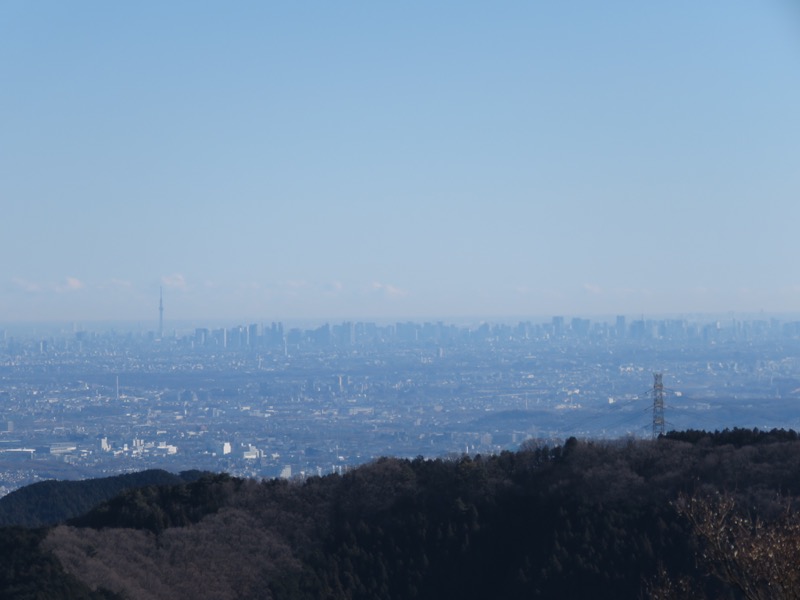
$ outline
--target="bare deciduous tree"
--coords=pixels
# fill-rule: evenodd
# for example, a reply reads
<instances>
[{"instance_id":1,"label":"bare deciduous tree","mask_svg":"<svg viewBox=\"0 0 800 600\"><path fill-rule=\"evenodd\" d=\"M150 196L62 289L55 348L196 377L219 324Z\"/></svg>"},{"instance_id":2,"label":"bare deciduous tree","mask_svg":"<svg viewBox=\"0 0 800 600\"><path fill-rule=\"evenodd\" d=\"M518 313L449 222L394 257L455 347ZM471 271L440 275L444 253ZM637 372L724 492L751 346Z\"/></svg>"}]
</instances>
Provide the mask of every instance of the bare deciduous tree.
<instances>
[{"instance_id":1,"label":"bare deciduous tree","mask_svg":"<svg viewBox=\"0 0 800 600\"><path fill-rule=\"evenodd\" d=\"M725 585L736 590L749 600L800 599L800 519L787 500L782 514L768 520L760 518L756 512L748 513L739 507L732 495L717 493L705 496L680 496L675 506L679 514L687 519L699 542L698 560L700 564ZM683 583L673 581L662 585L663 597L679 598ZM674 594L665 593L671 588Z\"/></svg>"}]
</instances>

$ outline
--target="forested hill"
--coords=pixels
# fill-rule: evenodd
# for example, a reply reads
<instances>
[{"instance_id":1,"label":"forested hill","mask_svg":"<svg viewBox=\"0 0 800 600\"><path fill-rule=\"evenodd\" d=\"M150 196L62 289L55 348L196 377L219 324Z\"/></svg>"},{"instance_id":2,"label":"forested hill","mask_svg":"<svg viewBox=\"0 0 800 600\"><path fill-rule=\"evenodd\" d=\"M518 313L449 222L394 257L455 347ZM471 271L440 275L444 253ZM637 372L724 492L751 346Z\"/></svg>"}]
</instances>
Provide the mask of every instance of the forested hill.
<instances>
[{"instance_id":1,"label":"forested hill","mask_svg":"<svg viewBox=\"0 0 800 600\"><path fill-rule=\"evenodd\" d=\"M464 457L454 460L382 459L340 476L315 477L302 482L242 480L224 475L205 476L193 482L131 489L66 524L45 530L1 529L0 598L266 598L287 599L682 598L794 597L800 587L800 526L790 502L800 496L800 443L795 432L734 430L716 433L678 432L654 441L582 442L572 439L561 447L529 447L488 457Z\"/></svg>"},{"instance_id":2,"label":"forested hill","mask_svg":"<svg viewBox=\"0 0 800 600\"><path fill-rule=\"evenodd\" d=\"M34 483L14 491L0 499L0 526L16 525L30 527L56 524L85 513L102 502L110 499L128 489L157 485L178 485L198 479L203 474L198 471L189 471L176 475L160 469L155 469L109 477L77 481L59 481L51 480Z\"/></svg>"}]
</instances>

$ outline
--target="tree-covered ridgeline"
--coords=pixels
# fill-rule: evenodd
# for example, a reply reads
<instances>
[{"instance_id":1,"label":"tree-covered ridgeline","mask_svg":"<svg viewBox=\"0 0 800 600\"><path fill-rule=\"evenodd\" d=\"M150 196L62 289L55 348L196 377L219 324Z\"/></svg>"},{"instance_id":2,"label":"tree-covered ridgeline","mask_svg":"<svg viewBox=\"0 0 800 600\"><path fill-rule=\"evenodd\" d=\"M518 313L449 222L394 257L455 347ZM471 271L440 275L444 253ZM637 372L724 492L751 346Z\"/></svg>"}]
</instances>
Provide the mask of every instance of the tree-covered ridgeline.
<instances>
[{"instance_id":1,"label":"tree-covered ridgeline","mask_svg":"<svg viewBox=\"0 0 800 600\"><path fill-rule=\"evenodd\" d=\"M196 480L204 474L199 471L186 471L176 475L160 469L152 469L138 472L88 480L74 481L41 481L16 490L0 498L0 526L14 525L28 527L37 527L57 524L67 519L81 516L102 502L110 499L127 490L156 485L164 486L175 485Z\"/></svg>"},{"instance_id":2,"label":"tree-covered ridgeline","mask_svg":"<svg viewBox=\"0 0 800 600\"><path fill-rule=\"evenodd\" d=\"M35 543L28 539L26 548L51 564L50 579L65 577L92 593L113 594L132 599L209 597L294 599L512 598L590 597L595 598L712 598L787 597L800 570L792 541L797 528L792 501L800 495L800 442L794 432L735 429L718 432L674 432L657 440L579 441L573 438L555 448L529 443L516 452L442 460L383 458L345 474L311 478L301 482L243 480L225 475L208 475L175 485L150 485L128 490L77 519L42 532ZM770 545L783 548L781 568L772 568L764 558ZM730 536L717 540L709 534L723 523ZM28 535L24 529L6 530L6 536ZM767 591L773 596L747 595Z\"/></svg>"}]
</instances>

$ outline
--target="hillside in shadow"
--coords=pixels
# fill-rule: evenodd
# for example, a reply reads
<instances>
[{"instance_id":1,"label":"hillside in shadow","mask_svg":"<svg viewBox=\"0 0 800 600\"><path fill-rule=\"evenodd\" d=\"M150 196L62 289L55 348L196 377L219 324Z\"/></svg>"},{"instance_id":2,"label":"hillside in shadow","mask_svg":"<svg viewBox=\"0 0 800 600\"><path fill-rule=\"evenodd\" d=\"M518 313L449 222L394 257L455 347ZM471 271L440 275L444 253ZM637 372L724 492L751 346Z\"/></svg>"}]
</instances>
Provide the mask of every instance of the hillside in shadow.
<instances>
[{"instance_id":1,"label":"hillside in shadow","mask_svg":"<svg viewBox=\"0 0 800 600\"><path fill-rule=\"evenodd\" d=\"M120 598L432 599L437 598L720 598L793 597L800 570L800 529L792 503L800 494L800 444L794 431L731 430L712 433L696 431L674 432L654 441L581 442L573 438L557 448L528 444L516 452L442 460L384 458L341 475L311 478L301 482L259 481L209 474L187 481L132 487L80 516L44 529L8 528L1 530L6 555L26 558L4 561L0 581L1 597Z\"/></svg>"}]
</instances>

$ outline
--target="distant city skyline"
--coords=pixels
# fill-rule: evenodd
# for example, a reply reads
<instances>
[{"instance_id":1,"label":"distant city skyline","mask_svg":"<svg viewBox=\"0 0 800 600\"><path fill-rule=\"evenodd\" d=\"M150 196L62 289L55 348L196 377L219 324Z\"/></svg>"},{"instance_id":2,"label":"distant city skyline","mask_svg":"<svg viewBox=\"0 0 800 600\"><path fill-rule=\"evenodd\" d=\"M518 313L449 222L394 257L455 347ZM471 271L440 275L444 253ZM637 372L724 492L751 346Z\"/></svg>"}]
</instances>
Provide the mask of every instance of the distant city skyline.
<instances>
[{"instance_id":1,"label":"distant city skyline","mask_svg":"<svg viewBox=\"0 0 800 600\"><path fill-rule=\"evenodd\" d=\"M534 338L565 334L601 339L605 337L620 338L633 337L674 339L677 331L688 339L705 337L709 331L747 337L754 334L771 338L784 337L795 338L800 330L800 313L729 313L722 314L707 313L665 314L631 314L597 315L576 314L500 316L478 315L450 318L443 316L420 317L416 319L403 317L370 318L318 318L286 319L266 317L175 319L165 322L149 320L100 320L0 322L0 341L11 339L33 341L48 339L67 339L85 334L121 336L136 335L155 343L160 339L173 341L195 337L202 331L208 336L226 330L233 336L246 332L248 336L288 338L290 332L314 336L324 329L334 331L347 327L360 332L358 338L374 336L378 330L391 338L400 330L416 330L428 336L434 331L480 332L487 328L499 332L513 331L516 337L522 329Z\"/></svg>"},{"instance_id":2,"label":"distant city skyline","mask_svg":"<svg viewBox=\"0 0 800 600\"><path fill-rule=\"evenodd\" d=\"M800 238L795 231L800 217L800 7L786 0L677 2L641 6L620 0L563 4L513 1L497 5L469 2L338 5L316 1L301 6L243 2L230 6L201 2L11 2L0 4L0 76L6 93L0 95L0 253L0 323L134 321L158 324L159 289L163 288L165 331L172 319L372 320L569 315L787 314L800 312Z\"/></svg>"}]
</instances>

